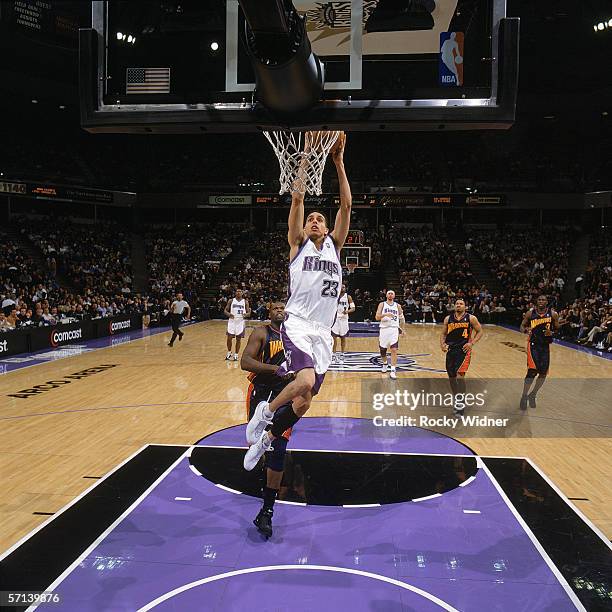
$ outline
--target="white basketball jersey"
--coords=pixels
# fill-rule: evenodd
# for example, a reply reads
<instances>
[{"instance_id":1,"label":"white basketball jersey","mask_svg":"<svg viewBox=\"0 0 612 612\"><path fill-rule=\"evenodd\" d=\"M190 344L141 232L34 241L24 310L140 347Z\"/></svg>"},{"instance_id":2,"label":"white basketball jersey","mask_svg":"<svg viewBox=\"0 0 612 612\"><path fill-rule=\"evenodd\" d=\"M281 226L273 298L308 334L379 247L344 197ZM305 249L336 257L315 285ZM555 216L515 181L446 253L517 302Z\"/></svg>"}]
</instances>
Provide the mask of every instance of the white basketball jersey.
<instances>
[{"instance_id":1,"label":"white basketball jersey","mask_svg":"<svg viewBox=\"0 0 612 612\"><path fill-rule=\"evenodd\" d=\"M348 317L348 310L350 306L348 298L348 294L345 293L342 297L339 298L337 310L337 319L347 319Z\"/></svg>"},{"instance_id":2,"label":"white basketball jersey","mask_svg":"<svg viewBox=\"0 0 612 612\"><path fill-rule=\"evenodd\" d=\"M399 308L398 304L394 301L391 305L386 301L384 301L381 315L388 314L394 315L390 318L385 318L380 321L380 328L384 328L399 327Z\"/></svg>"},{"instance_id":3,"label":"white basketball jersey","mask_svg":"<svg viewBox=\"0 0 612 612\"><path fill-rule=\"evenodd\" d=\"M246 303L244 297L242 300L238 300L234 297L231 304L230 311L234 316L234 320L240 320L244 319L244 314L246 310Z\"/></svg>"},{"instance_id":4,"label":"white basketball jersey","mask_svg":"<svg viewBox=\"0 0 612 612\"><path fill-rule=\"evenodd\" d=\"M285 308L286 312L331 328L336 318L338 301L342 284L342 270L338 255L332 238L328 236L324 239L320 252L311 240L307 239L296 256L289 264L289 286L288 291L289 297Z\"/></svg>"}]
</instances>

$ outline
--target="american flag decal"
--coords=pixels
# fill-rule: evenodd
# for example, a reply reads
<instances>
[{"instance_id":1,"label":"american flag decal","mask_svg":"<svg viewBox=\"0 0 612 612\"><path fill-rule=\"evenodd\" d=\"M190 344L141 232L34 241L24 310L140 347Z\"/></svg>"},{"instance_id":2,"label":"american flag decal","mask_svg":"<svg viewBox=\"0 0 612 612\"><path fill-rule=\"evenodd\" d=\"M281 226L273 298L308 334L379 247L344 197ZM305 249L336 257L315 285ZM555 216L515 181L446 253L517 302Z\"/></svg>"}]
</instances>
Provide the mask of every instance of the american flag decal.
<instances>
[{"instance_id":1,"label":"american flag decal","mask_svg":"<svg viewBox=\"0 0 612 612\"><path fill-rule=\"evenodd\" d=\"M170 68L127 68L126 73L126 94L157 94L170 92Z\"/></svg>"}]
</instances>

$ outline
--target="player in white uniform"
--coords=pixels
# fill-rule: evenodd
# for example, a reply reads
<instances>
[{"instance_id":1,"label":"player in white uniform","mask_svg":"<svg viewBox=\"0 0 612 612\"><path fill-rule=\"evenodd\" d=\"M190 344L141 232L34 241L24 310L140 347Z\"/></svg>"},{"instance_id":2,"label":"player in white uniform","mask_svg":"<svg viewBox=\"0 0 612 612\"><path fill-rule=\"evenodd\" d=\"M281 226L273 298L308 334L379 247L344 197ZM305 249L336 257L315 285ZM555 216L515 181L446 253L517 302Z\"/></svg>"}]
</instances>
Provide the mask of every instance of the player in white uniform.
<instances>
[{"instance_id":1,"label":"player in white uniform","mask_svg":"<svg viewBox=\"0 0 612 612\"><path fill-rule=\"evenodd\" d=\"M297 422L308 411L312 397L318 392L331 361L333 344L331 329L336 318L338 300L342 285L342 269L339 254L349 232L352 200L351 192L344 166L343 157L346 139L342 132L329 153L336 167L339 185L340 201L333 231L329 231L326 217L321 212L310 212L304 224L304 194L294 191L288 221L288 241L290 246L289 281L289 297L285 307L286 319L280 328L287 362L276 372L280 376L295 372L295 379L281 391L277 397L269 403L264 401L258 404L247 426L247 442L251 445L244 458L244 468L251 471L265 452L271 448L273 439ZM279 414L269 431L264 430L272 421L275 410L292 401L292 409ZM306 141L312 138L311 132L306 134Z\"/></svg>"},{"instance_id":2,"label":"player in white uniform","mask_svg":"<svg viewBox=\"0 0 612 612\"><path fill-rule=\"evenodd\" d=\"M387 349L391 349L391 361L390 378L397 379L396 372L399 335L403 333L399 323L405 320L401 306L395 300L395 291L389 290L386 294L387 300L379 304L376 315L376 320L380 321L379 334L379 342L382 364L382 372L387 372Z\"/></svg>"},{"instance_id":3,"label":"player in white uniform","mask_svg":"<svg viewBox=\"0 0 612 612\"><path fill-rule=\"evenodd\" d=\"M235 338L236 342L235 344L234 361L238 361L238 354L240 349L241 341L245 334L245 318L249 317L251 312L248 300L244 298L242 290L237 289L234 298L227 303L224 313L228 318L227 333L227 349L226 360L231 360L232 356L232 339Z\"/></svg>"},{"instance_id":4,"label":"player in white uniform","mask_svg":"<svg viewBox=\"0 0 612 612\"><path fill-rule=\"evenodd\" d=\"M340 338L341 350L339 357L340 361L344 361L344 355L346 342L346 338L349 334L349 314L355 311L355 305L351 296L346 293L346 286L343 284L337 308L337 315L336 320L332 328L333 344L333 360L336 360L336 351L337 339Z\"/></svg>"}]
</instances>

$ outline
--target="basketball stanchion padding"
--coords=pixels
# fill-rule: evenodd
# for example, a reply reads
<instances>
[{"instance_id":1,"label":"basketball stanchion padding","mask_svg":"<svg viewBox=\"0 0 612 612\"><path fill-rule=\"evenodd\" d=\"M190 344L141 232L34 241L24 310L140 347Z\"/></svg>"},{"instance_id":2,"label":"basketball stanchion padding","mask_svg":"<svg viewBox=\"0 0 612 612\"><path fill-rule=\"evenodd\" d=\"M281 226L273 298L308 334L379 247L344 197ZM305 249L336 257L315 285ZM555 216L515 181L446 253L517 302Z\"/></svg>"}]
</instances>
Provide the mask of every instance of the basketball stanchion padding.
<instances>
[{"instance_id":1,"label":"basketball stanchion padding","mask_svg":"<svg viewBox=\"0 0 612 612\"><path fill-rule=\"evenodd\" d=\"M321 195L322 191L322 176L326 161L329 153L339 137L340 131L317 131L301 132L279 131L265 131L264 134L272 146L279 162L280 172L279 180L280 184L279 194L294 192Z\"/></svg>"}]
</instances>

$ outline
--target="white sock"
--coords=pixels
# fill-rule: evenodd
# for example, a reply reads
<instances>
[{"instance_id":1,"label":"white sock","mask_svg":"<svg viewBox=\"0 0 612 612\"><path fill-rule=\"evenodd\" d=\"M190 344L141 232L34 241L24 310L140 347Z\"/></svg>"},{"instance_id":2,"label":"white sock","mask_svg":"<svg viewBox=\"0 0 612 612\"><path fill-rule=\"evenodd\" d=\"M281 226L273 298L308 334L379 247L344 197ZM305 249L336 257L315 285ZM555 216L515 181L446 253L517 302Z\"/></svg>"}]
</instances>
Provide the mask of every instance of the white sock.
<instances>
[{"instance_id":1,"label":"white sock","mask_svg":"<svg viewBox=\"0 0 612 612\"><path fill-rule=\"evenodd\" d=\"M394 371L396 370L396 367L392 365L391 366L391 370Z\"/></svg>"},{"instance_id":2,"label":"white sock","mask_svg":"<svg viewBox=\"0 0 612 612\"><path fill-rule=\"evenodd\" d=\"M267 419L269 419L273 418L274 414L274 413L269 410L268 408L264 408L263 412L263 416Z\"/></svg>"}]
</instances>

